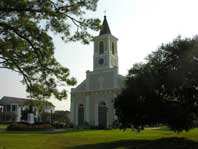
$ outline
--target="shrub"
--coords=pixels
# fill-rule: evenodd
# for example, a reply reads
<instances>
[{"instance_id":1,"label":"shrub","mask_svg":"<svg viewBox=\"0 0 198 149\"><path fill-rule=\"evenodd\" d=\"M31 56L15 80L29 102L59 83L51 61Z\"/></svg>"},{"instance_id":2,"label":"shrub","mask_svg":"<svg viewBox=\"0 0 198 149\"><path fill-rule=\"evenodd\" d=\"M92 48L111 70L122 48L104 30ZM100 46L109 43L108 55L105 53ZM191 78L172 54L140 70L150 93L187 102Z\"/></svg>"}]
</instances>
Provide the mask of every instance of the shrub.
<instances>
[{"instance_id":1,"label":"shrub","mask_svg":"<svg viewBox=\"0 0 198 149\"><path fill-rule=\"evenodd\" d=\"M55 111L52 115L53 122L58 123L63 123L67 125L71 125L71 122L69 118L69 112L67 111Z\"/></svg>"},{"instance_id":2,"label":"shrub","mask_svg":"<svg viewBox=\"0 0 198 149\"><path fill-rule=\"evenodd\" d=\"M51 113L46 112L42 112L41 115L41 121L45 123L50 123L51 121Z\"/></svg>"},{"instance_id":3,"label":"shrub","mask_svg":"<svg viewBox=\"0 0 198 149\"><path fill-rule=\"evenodd\" d=\"M20 123L12 123L14 124L10 124L7 128L8 131L30 131L45 130L51 130L53 129L52 125L48 124L34 124Z\"/></svg>"},{"instance_id":4,"label":"shrub","mask_svg":"<svg viewBox=\"0 0 198 149\"><path fill-rule=\"evenodd\" d=\"M63 123L56 123L52 124L53 127L57 129L63 128L67 128L67 126Z\"/></svg>"},{"instance_id":5,"label":"shrub","mask_svg":"<svg viewBox=\"0 0 198 149\"><path fill-rule=\"evenodd\" d=\"M120 128L120 124L118 120L114 120L112 126L111 127L115 129L118 128Z\"/></svg>"}]
</instances>

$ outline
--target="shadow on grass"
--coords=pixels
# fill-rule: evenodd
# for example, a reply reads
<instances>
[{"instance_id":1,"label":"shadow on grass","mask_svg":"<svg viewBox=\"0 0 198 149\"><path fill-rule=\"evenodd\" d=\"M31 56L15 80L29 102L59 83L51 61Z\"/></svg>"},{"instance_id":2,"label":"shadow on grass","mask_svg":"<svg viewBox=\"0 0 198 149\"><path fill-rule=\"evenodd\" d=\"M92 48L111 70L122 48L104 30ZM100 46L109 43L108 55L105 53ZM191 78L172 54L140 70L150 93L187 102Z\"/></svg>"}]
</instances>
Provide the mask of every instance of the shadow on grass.
<instances>
[{"instance_id":1,"label":"shadow on grass","mask_svg":"<svg viewBox=\"0 0 198 149\"><path fill-rule=\"evenodd\" d=\"M115 148L135 149L198 149L198 142L190 140L188 140L184 138L161 138L163 139L151 140L124 140L112 142L104 143L93 144L83 145L72 147L69 149L111 149Z\"/></svg>"}]
</instances>

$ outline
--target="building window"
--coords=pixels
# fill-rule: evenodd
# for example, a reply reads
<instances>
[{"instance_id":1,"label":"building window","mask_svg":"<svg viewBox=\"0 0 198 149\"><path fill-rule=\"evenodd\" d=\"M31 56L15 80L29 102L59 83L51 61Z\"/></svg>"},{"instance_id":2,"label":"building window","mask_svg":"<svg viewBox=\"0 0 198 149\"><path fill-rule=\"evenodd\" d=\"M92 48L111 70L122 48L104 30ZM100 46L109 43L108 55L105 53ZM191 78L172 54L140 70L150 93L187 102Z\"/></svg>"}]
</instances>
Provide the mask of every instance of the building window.
<instances>
[{"instance_id":1,"label":"building window","mask_svg":"<svg viewBox=\"0 0 198 149\"><path fill-rule=\"evenodd\" d=\"M112 53L114 56L115 53L115 49L113 41L112 43Z\"/></svg>"},{"instance_id":2,"label":"building window","mask_svg":"<svg viewBox=\"0 0 198 149\"><path fill-rule=\"evenodd\" d=\"M102 65L104 64L104 59L102 58L101 57L98 61L99 64Z\"/></svg>"},{"instance_id":3,"label":"building window","mask_svg":"<svg viewBox=\"0 0 198 149\"><path fill-rule=\"evenodd\" d=\"M99 54L104 54L104 43L101 41L99 44Z\"/></svg>"},{"instance_id":4,"label":"building window","mask_svg":"<svg viewBox=\"0 0 198 149\"><path fill-rule=\"evenodd\" d=\"M6 111L9 112L10 112L11 108L11 105L7 105Z\"/></svg>"},{"instance_id":5,"label":"building window","mask_svg":"<svg viewBox=\"0 0 198 149\"><path fill-rule=\"evenodd\" d=\"M3 112L3 106L0 105L0 112Z\"/></svg>"},{"instance_id":6,"label":"building window","mask_svg":"<svg viewBox=\"0 0 198 149\"><path fill-rule=\"evenodd\" d=\"M107 126L107 107L105 102L100 102L98 106L98 119L99 127L104 128L108 127Z\"/></svg>"},{"instance_id":7,"label":"building window","mask_svg":"<svg viewBox=\"0 0 198 149\"><path fill-rule=\"evenodd\" d=\"M16 105L12 105L12 111L15 112L16 110Z\"/></svg>"},{"instance_id":8,"label":"building window","mask_svg":"<svg viewBox=\"0 0 198 149\"><path fill-rule=\"evenodd\" d=\"M80 104L78 108L78 125L80 126L84 124L84 105L82 104Z\"/></svg>"}]
</instances>

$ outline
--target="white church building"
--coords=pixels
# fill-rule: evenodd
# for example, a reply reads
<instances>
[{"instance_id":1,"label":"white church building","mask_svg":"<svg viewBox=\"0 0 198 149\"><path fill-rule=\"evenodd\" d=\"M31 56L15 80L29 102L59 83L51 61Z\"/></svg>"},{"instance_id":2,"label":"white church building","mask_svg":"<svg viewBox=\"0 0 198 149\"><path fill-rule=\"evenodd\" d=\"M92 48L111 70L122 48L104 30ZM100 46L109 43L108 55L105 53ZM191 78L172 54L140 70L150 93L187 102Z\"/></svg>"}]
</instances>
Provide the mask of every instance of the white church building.
<instances>
[{"instance_id":1,"label":"white church building","mask_svg":"<svg viewBox=\"0 0 198 149\"><path fill-rule=\"evenodd\" d=\"M118 56L117 43L118 39L114 36L111 33L107 20L105 15L101 30L98 36L94 38L94 46L93 67L93 71L86 71L86 79L75 88L71 88L71 120L75 126L80 126L86 123L93 126L98 126L104 128L111 127L116 118L114 106L114 99L121 91L124 85L124 77L118 74Z\"/></svg>"}]
</instances>

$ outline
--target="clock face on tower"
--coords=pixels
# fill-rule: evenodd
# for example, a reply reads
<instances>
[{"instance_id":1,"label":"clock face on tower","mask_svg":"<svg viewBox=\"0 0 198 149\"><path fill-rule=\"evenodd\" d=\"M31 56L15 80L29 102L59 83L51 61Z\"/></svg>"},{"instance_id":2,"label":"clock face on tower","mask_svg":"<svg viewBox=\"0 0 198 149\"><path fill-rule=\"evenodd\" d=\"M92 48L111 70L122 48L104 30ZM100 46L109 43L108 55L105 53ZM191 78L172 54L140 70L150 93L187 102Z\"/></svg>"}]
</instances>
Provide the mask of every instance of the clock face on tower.
<instances>
[{"instance_id":1,"label":"clock face on tower","mask_svg":"<svg viewBox=\"0 0 198 149\"><path fill-rule=\"evenodd\" d=\"M104 64L104 60L105 59L101 58L98 60L98 64L103 65Z\"/></svg>"}]
</instances>

